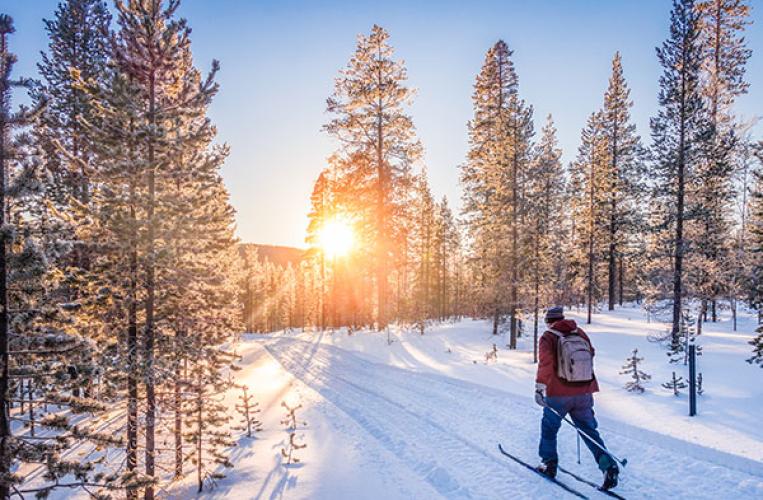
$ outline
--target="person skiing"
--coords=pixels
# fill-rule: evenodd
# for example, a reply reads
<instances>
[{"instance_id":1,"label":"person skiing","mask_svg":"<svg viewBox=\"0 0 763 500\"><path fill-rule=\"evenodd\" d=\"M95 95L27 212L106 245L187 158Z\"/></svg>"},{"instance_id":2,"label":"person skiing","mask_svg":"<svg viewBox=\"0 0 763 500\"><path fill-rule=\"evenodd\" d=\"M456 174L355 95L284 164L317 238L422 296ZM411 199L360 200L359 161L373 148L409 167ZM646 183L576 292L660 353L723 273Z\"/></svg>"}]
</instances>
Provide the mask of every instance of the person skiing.
<instances>
[{"instance_id":1,"label":"person skiing","mask_svg":"<svg viewBox=\"0 0 763 500\"><path fill-rule=\"evenodd\" d=\"M605 445L598 431L593 409L593 393L598 392L599 388L593 369L594 350L590 339L574 320L565 319L563 307L556 306L548 309L545 314L546 330L539 340L539 361L537 370L535 400L543 409L539 453L542 463L537 470L552 478L556 477L558 465L557 436L563 417L569 414L573 422L587 436L581 436L604 475L602 489L608 490L617 486L619 470L616 462L604 451ZM594 439L602 448L588 440Z\"/></svg>"}]
</instances>

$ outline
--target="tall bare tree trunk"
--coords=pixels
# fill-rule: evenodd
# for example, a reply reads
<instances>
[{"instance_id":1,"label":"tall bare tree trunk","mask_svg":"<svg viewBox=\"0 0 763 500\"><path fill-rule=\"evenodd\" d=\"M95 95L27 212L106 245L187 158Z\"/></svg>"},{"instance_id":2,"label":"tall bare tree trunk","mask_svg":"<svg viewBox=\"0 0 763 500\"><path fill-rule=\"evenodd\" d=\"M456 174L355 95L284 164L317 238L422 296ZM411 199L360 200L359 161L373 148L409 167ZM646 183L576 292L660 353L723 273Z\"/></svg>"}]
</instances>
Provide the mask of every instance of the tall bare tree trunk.
<instances>
[{"instance_id":1,"label":"tall bare tree trunk","mask_svg":"<svg viewBox=\"0 0 763 500\"><path fill-rule=\"evenodd\" d=\"M136 206L137 205L135 180L131 175L130 188L130 215L131 227L129 268L130 272L128 310L128 325L126 341L128 370L127 379L128 404L126 465L129 472L137 471L138 423L138 345L137 322L137 302L138 258L137 247L138 243ZM127 495L130 500L137 498L138 492L134 489L127 489Z\"/></svg>"},{"instance_id":2,"label":"tall bare tree trunk","mask_svg":"<svg viewBox=\"0 0 763 500\"><path fill-rule=\"evenodd\" d=\"M146 389L146 435L145 466L146 474L150 477L155 477L155 432L156 406L154 360L155 327L154 320L155 296L155 222L154 218L155 200L155 148L154 139L150 136L148 144L148 188L147 215L148 233L146 271L146 289L147 294L145 308L145 359L146 375L145 379ZM156 122L156 99L155 76L153 72L149 75L149 123L153 129ZM145 491L145 500L151 500L155 497L153 486L148 485Z\"/></svg>"},{"instance_id":3,"label":"tall bare tree trunk","mask_svg":"<svg viewBox=\"0 0 763 500\"><path fill-rule=\"evenodd\" d=\"M519 263L518 254L519 250L518 245L518 226L519 220L518 216L519 204L518 198L519 194L518 189L518 181L519 169L516 144L515 143L512 165L512 231L511 254L510 312L510 349L516 349L518 332L517 330L518 286L519 277L518 270ZM514 127L516 140L518 129L515 122Z\"/></svg>"},{"instance_id":4,"label":"tall bare tree trunk","mask_svg":"<svg viewBox=\"0 0 763 500\"><path fill-rule=\"evenodd\" d=\"M682 286L684 250L684 238L683 233L685 193L685 152L686 116L685 105L686 99L685 78L685 69L682 69L682 90L680 110L679 145L677 168L677 199L675 237L675 248L673 282L673 301L671 339L672 347L677 348L680 342L680 328L683 290Z\"/></svg>"},{"instance_id":5,"label":"tall bare tree trunk","mask_svg":"<svg viewBox=\"0 0 763 500\"><path fill-rule=\"evenodd\" d=\"M182 395L181 391L183 383L183 379L181 369L181 363L183 356L183 341L184 337L182 327L177 327L175 334L175 348L174 373L174 398L173 402L174 422L175 471L174 476L177 480L183 477L183 450L182 427Z\"/></svg>"},{"instance_id":6,"label":"tall bare tree trunk","mask_svg":"<svg viewBox=\"0 0 763 500\"><path fill-rule=\"evenodd\" d=\"M594 242L595 220L595 185L594 181L595 169L595 164L596 160L594 151L591 160L589 186L590 184L589 201L589 222L588 269L587 304L587 324L590 324L592 320L594 275Z\"/></svg>"},{"instance_id":7,"label":"tall bare tree trunk","mask_svg":"<svg viewBox=\"0 0 763 500\"><path fill-rule=\"evenodd\" d=\"M620 254L619 263L618 283L619 291L619 305L622 306L624 302L624 256Z\"/></svg>"},{"instance_id":8,"label":"tall bare tree trunk","mask_svg":"<svg viewBox=\"0 0 763 500\"><path fill-rule=\"evenodd\" d=\"M9 370L10 356L9 349L8 280L7 257L7 242L5 236L0 235L0 476L6 477L10 472L12 458L10 454L9 443L11 436L9 398ZM5 119L9 106L9 93L3 81L3 86L0 90L0 225L4 226L8 222L6 216L7 210L6 189L7 176L6 141L8 133L8 125ZM4 481L0 481L0 498L10 498L10 485ZM6 53L7 49L6 34L0 35L0 54Z\"/></svg>"},{"instance_id":9,"label":"tall bare tree trunk","mask_svg":"<svg viewBox=\"0 0 763 500\"><path fill-rule=\"evenodd\" d=\"M387 171L384 160L384 137L383 118L384 108L381 96L379 96L378 103L376 149L376 156L378 183L377 202L377 245L376 252L377 308L377 328L381 330L387 327L387 303L387 270L386 266L387 258L386 251L388 242L386 208L387 201L386 196L387 187L386 183L387 177ZM379 89L383 87L384 81L380 64L377 73ZM381 52L377 58L382 59Z\"/></svg>"},{"instance_id":10,"label":"tall bare tree trunk","mask_svg":"<svg viewBox=\"0 0 763 500\"><path fill-rule=\"evenodd\" d=\"M617 144L618 134L617 119L615 118L613 126L612 139L612 157L610 187L610 198L611 208L609 234L608 271L608 310L614 310L616 299L616 272L617 244L616 240L617 234L617 180L618 172Z\"/></svg>"}]
</instances>

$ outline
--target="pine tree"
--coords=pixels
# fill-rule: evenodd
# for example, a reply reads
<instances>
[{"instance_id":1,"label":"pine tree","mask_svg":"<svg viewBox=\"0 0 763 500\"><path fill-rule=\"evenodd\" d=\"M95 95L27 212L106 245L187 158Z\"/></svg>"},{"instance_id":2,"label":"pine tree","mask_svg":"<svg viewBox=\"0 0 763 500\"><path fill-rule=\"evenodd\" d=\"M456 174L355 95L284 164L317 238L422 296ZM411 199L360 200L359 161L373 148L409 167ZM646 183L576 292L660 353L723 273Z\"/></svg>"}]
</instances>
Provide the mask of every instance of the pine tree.
<instances>
[{"instance_id":1,"label":"pine tree","mask_svg":"<svg viewBox=\"0 0 763 500\"><path fill-rule=\"evenodd\" d=\"M458 303L455 296L456 289L455 274L460 266L459 255L460 240L457 226L448 203L447 197L444 196L436 208L434 239L434 264L436 275L435 293L436 297L436 314L441 322L456 313L455 308Z\"/></svg>"},{"instance_id":2,"label":"pine tree","mask_svg":"<svg viewBox=\"0 0 763 500\"><path fill-rule=\"evenodd\" d=\"M600 297L599 280L606 233L602 215L609 202L607 181L608 163L608 145L603 133L603 113L599 112L590 115L585 128L581 131L581 142L576 159L571 166L571 179L570 186L571 194L572 216L574 224L572 235L573 245L572 264L576 287L586 291L585 302L587 306L587 322L590 323L594 308Z\"/></svg>"},{"instance_id":3,"label":"pine tree","mask_svg":"<svg viewBox=\"0 0 763 500\"><path fill-rule=\"evenodd\" d=\"M614 55L612 63L612 73L604 99L604 105L601 117L602 135L606 143L607 156L603 174L605 178L604 187L607 191L607 199L602 208L602 215L606 220L606 225L608 292L608 309L613 311L616 301L618 274L617 262L623 260L627 234L633 234L638 226L638 211L644 186L642 178L643 174L640 139L630 118L630 109L633 105L630 95L630 91L624 78L621 58L619 52Z\"/></svg>"},{"instance_id":4,"label":"pine tree","mask_svg":"<svg viewBox=\"0 0 763 500\"><path fill-rule=\"evenodd\" d=\"M507 312L510 318L510 348L515 349L518 332L519 293L521 284L524 251L520 239L524 217L523 183L531 160L531 142L533 135L532 108L518 97L518 79L511 60L512 53L504 41L499 41L487 52L483 66L477 77L473 93L474 116L469 125L470 149L466 163L462 166L461 179L464 186L464 213L467 218L467 225L473 244L473 256L482 296L481 301L486 314L493 318L493 334L497 333L502 315Z\"/></svg>"},{"instance_id":5,"label":"pine tree","mask_svg":"<svg viewBox=\"0 0 763 500\"><path fill-rule=\"evenodd\" d=\"M415 226L412 237L413 263L415 271L414 284L414 302L412 314L412 320L419 333L423 335L428 321L434 317L433 301L435 297L433 287L433 277L436 271L435 264L436 240L435 242L436 220L435 204L428 183L425 169L418 177L416 187L414 222Z\"/></svg>"},{"instance_id":6,"label":"pine tree","mask_svg":"<svg viewBox=\"0 0 763 500\"><path fill-rule=\"evenodd\" d=\"M92 160L92 145L83 123L92 122L95 118L94 102L84 89L76 85L77 79L104 84L109 77L108 65L110 50L108 37L111 16L104 0L68 0L59 4L53 19L44 21L49 40L48 51L43 53L38 69L43 79L42 83L36 90L36 98L47 100L46 112L41 117L41 140L47 153L48 168L52 174L52 183L49 194L58 207L65 209L70 206L70 197L83 204L89 201L91 187L87 169Z\"/></svg>"},{"instance_id":7,"label":"pine tree","mask_svg":"<svg viewBox=\"0 0 763 500\"><path fill-rule=\"evenodd\" d=\"M397 222L403 209L401 203L406 201L411 182L410 168L422 155L421 145L416 138L412 120L403 108L412 101L413 90L405 86L407 75L403 63L395 60L393 49L388 43L389 34L378 25L374 25L369 36L359 35L357 48L346 69L342 71L336 81L333 95L327 101L327 110L335 117L323 128L341 143L340 149L337 153L345 170L344 177L355 177L373 195L374 220L368 223L373 229L373 240L376 295L376 325L379 330L387 327L389 313L389 262L395 259L396 249L393 243L400 228ZM350 161L358 156L364 157L360 162Z\"/></svg>"},{"instance_id":8,"label":"pine tree","mask_svg":"<svg viewBox=\"0 0 763 500\"><path fill-rule=\"evenodd\" d=\"M154 477L156 472L157 370L162 368L156 354L157 344L165 342L157 323L157 313L160 309L162 286L157 281L162 270L168 268L171 252L165 251L158 237L167 222L177 215L171 202L177 193L170 188L178 182L178 172L171 166L183 163L183 155L193 155L195 148L206 147L209 135L215 132L204 115L207 106L217 89L213 79L219 64L213 62L212 73L203 80L192 64L189 35L190 31L185 21L174 16L180 2L172 1L165 6L161 0L142 0L125 4L117 2L119 32L116 37L114 56L118 68L135 87L139 106L133 125L143 139L135 145L141 167L140 186L142 197L144 231L139 232L139 246L144 257L141 262L145 285L143 338L142 347L146 402L145 427L145 468L147 476ZM150 485L145 492L146 499L154 497L153 489Z\"/></svg>"},{"instance_id":9,"label":"pine tree","mask_svg":"<svg viewBox=\"0 0 763 500\"><path fill-rule=\"evenodd\" d=\"M709 132L698 174L702 181L699 185L698 201L701 205L701 214L698 243L699 251L704 259L715 263L716 273L704 273L703 280L699 285L704 291L702 298L705 304L703 313L705 317L707 302L711 305L712 320L717 321L717 300L722 295L727 295L730 260L728 243L731 239L731 204L733 197L732 174L734 166L734 158L739 152L738 138L735 133L736 125L732 107L737 96L747 92L749 85L744 79L745 65L751 54L742 33L748 24L750 7L743 0L705 0L695 5L699 14L700 38L703 53L702 76L702 93L709 120Z\"/></svg>"},{"instance_id":10,"label":"pine tree","mask_svg":"<svg viewBox=\"0 0 763 500\"><path fill-rule=\"evenodd\" d=\"M673 234L670 246L673 263L672 298L673 305L671 334L674 344L678 342L683 300L686 292L684 284L684 259L691 248L685 234L685 221L693 212L693 207L687 207L687 186L694 177L706 132L705 120L706 116L701 93L701 77L702 53L699 35L699 18L693 0L674 0L671 15L670 36L656 52L664 70L660 79L659 112L651 121L654 163L651 174L654 180L656 197L664 207L666 217L659 227L670 228Z\"/></svg>"},{"instance_id":11,"label":"pine tree","mask_svg":"<svg viewBox=\"0 0 763 500\"><path fill-rule=\"evenodd\" d=\"M563 222L565 214L566 197L565 174L561 161L561 155L552 118L549 114L535 150L535 158L529 171L526 190L527 218L529 222L525 231L525 237L528 241L527 247L531 249L530 268L531 279L528 285L531 289L528 295L532 298L534 342L534 362L537 362L537 347L540 309L549 305L558 297L558 291L562 286L562 277L558 271L558 248L561 240L565 239Z\"/></svg>"},{"instance_id":12,"label":"pine tree","mask_svg":"<svg viewBox=\"0 0 763 500\"><path fill-rule=\"evenodd\" d=\"M98 433L87 425L73 426L72 416L84 413L100 413L106 408L92 399L81 396L82 376L87 377L94 373L91 355L94 346L74 330L69 316L78 306L62 301L60 273L49 264L61 258L70 249L65 242L47 239L49 230L63 225L55 211L47 210L46 198L49 185L43 167L43 151L26 130L36 125L45 102L40 100L34 109L22 108L12 113L11 92L16 87L30 92L33 83L26 79L12 80L11 75L16 58L9 50L8 37L15 32L12 19L6 15L0 15L0 213L2 230L0 236L0 401L0 497L10 497L10 491L46 496L60 484L59 479L71 474L75 477L67 486L105 486L116 478L93 474L93 463L87 459L76 461L66 460L60 455L72 441L91 440L102 446L118 444L118 440ZM45 463L47 484L34 489L17 488L24 478L16 472L21 463ZM12 430L11 421L19 421L28 426L28 432ZM26 404L27 413L11 411L14 401ZM46 428L43 436L34 435L37 427Z\"/></svg>"},{"instance_id":13,"label":"pine tree","mask_svg":"<svg viewBox=\"0 0 763 500\"><path fill-rule=\"evenodd\" d=\"M732 260L729 281L733 331L737 331L738 317L737 313L739 301L744 299L747 288L746 281L751 269L751 261L749 249L750 244L749 239L750 234L749 227L751 191L754 183L754 179L755 145L748 129L739 142L735 171L736 215L739 221L732 245Z\"/></svg>"},{"instance_id":14,"label":"pine tree","mask_svg":"<svg viewBox=\"0 0 763 500\"><path fill-rule=\"evenodd\" d=\"M631 375L632 381L626 383L625 388L630 392L634 392L643 393L645 390L642 383L651 379L651 376L642 371L639 367L639 364L645 359L642 357L638 357L638 349L634 349L631 356L626 359L626 364L622 366L623 370L619 374Z\"/></svg>"},{"instance_id":15,"label":"pine tree","mask_svg":"<svg viewBox=\"0 0 763 500\"><path fill-rule=\"evenodd\" d=\"M184 407L184 414L187 427L185 438L191 447L187 456L196 469L198 492L202 492L206 481L214 485L216 481L225 477L219 470L220 467L229 468L233 466L226 450L235 446L226 427L231 418L224 403L224 395L230 384L222 373L222 369L232 361L232 357L217 349L204 349L203 343L205 339L199 336L195 343L197 352L204 357L202 362L194 363L188 374L187 389L191 394Z\"/></svg>"},{"instance_id":16,"label":"pine tree","mask_svg":"<svg viewBox=\"0 0 763 500\"><path fill-rule=\"evenodd\" d=\"M233 236L233 212L219 172L228 148L210 146L216 132L205 112L218 88L214 81L216 61L206 79L193 67L186 23L173 17L178 4L147 0L118 5L120 31L114 39L114 69L106 82L78 80L76 84L87 91L96 104L94 118L83 125L94 146L91 203L83 207L77 237L93 246L93 258L78 289L89 335L101 344L108 396L127 399L127 437L125 486L131 499L144 487L147 498L152 497L157 456L156 441L163 428L156 426L160 406L173 415L174 427L166 426L174 443L176 477L182 475L187 435L197 435L196 445L206 439L208 427L183 428L188 404L202 405L202 411L213 415L217 404L210 388L218 384L217 373L226 369L230 355L220 347L238 330L242 313L237 300L237 283L243 280ZM145 396L146 476L138 473L139 402ZM222 447L224 435L207 440ZM138 390L141 379L146 383L145 391ZM196 464L203 468L204 458Z\"/></svg>"}]
</instances>

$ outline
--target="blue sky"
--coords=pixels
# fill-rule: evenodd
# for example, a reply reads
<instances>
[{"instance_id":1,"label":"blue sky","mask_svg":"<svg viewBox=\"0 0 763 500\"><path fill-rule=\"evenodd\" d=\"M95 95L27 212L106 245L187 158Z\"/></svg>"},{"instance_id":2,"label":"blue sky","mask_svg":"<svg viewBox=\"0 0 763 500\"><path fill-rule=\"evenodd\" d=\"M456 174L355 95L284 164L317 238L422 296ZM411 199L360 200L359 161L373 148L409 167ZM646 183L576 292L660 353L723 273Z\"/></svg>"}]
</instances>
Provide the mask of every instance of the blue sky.
<instances>
[{"instance_id":1,"label":"blue sky","mask_svg":"<svg viewBox=\"0 0 763 500\"><path fill-rule=\"evenodd\" d=\"M649 143L648 118L656 112L657 81L660 71L654 49L668 34L670 0L399 1L183 0L179 13L190 21L195 62L205 70L214 58L221 60L220 93L209 111L219 130L219 140L231 145L231 155L222 171L237 213L238 234L243 241L302 246L312 184L335 145L320 129L327 120L325 101L332 91L333 80L354 51L356 36L376 23L388 29L398 56L407 62L410 84L419 91L411 112L426 152L425 158L434 194L447 196L456 207L461 206L457 166L463 162L467 148L466 123L471 117L472 84L488 47L501 37L513 48L521 95L535 107L536 131L540 129L548 113L553 113L566 162L575 157L580 130L589 114L601 105L613 54L619 49L635 105L632 113L641 136ZM40 51L47 46L41 18L52 18L57 0L3 0L1 11L14 16L17 32L10 41L19 58L16 75L35 76ZM763 113L763 1L752 0L754 25L747 31L748 45L755 52L748 65L749 94L738 101L738 114L749 119ZM763 127L757 126L757 136L763 139Z\"/></svg>"}]
</instances>

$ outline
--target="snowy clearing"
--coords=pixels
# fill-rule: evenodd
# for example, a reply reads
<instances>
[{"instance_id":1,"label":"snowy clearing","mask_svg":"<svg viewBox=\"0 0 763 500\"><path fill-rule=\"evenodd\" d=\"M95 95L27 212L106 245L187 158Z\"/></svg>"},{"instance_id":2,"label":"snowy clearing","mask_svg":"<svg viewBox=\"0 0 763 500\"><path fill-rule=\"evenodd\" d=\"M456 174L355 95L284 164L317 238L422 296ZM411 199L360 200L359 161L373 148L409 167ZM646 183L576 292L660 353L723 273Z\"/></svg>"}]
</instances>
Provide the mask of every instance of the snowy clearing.
<instances>
[{"instance_id":1,"label":"snowy clearing","mask_svg":"<svg viewBox=\"0 0 763 500\"><path fill-rule=\"evenodd\" d=\"M263 408L264 430L253 439L242 438L232 457L236 466L206 498L562 498L566 492L503 458L497 450L497 443L534 465L537 461L540 409L531 401L534 373L530 338L524 337L519 351L509 352L502 337L493 337L486 322L466 320L457 324L434 327L424 335L396 331L389 346L385 334L364 332L349 336L345 333L286 333L246 336L240 347L242 371L238 373L238 382L249 384ZM597 349L597 374L603 387L595 402L602 434L612 451L630 460L616 492L628 498L763 498L763 431L754 425L761 408L762 387L749 382L760 377L759 368L744 364L752 319L744 318L737 333L730 332L730 323L707 324L700 343L705 347L698 368L706 377L706 394L699 399L699 417L688 418L686 396L676 397L659 385L674 371L684 373L684 365L668 365L663 349L647 340L647 333L662 331L663 325L646 322L640 309L627 307L613 313L596 315L589 331ZM288 436L279 423L283 415L282 400L303 405L297 416L308 424L299 433L307 448L298 451L299 465L282 466L280 452ZM626 378L617 372L634 346L647 359L643 369L654 376L644 395L634 395L621 388ZM559 439L561 465L598 482L601 475L584 448L578 466L574 432L564 426ZM196 493L190 481L173 488L172 498L186 498ZM591 488L561 476L569 484L591 498L605 497ZM484 356L495 341L499 349L498 362L485 365Z\"/></svg>"}]
</instances>

